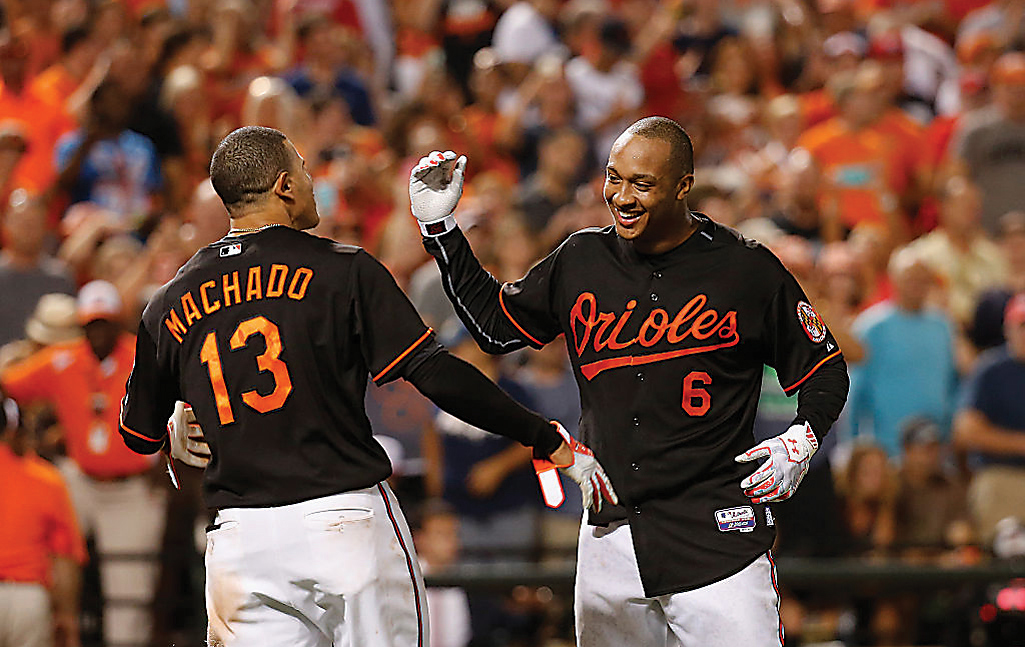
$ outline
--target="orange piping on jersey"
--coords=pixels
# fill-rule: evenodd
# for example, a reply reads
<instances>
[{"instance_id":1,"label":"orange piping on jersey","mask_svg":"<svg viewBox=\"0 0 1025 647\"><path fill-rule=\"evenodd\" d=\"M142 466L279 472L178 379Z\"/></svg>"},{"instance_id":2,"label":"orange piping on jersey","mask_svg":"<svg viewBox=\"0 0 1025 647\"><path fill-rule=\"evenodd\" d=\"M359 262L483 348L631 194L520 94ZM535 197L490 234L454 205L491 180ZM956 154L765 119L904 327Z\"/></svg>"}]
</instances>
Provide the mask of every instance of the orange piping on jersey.
<instances>
[{"instance_id":1,"label":"orange piping on jersey","mask_svg":"<svg viewBox=\"0 0 1025 647\"><path fill-rule=\"evenodd\" d=\"M821 367L824 363L837 356L842 352L839 348L837 350L820 361L803 377L795 383L789 387L784 388L784 392L789 392L795 389L799 386Z\"/></svg>"},{"instance_id":2,"label":"orange piping on jersey","mask_svg":"<svg viewBox=\"0 0 1025 647\"><path fill-rule=\"evenodd\" d=\"M735 334L729 341L713 345L687 348L673 351L636 356L625 356L596 361L580 367L582 375L589 381L603 371L624 366L633 366L654 363L689 355L702 353L735 346L740 340L740 336Z\"/></svg>"},{"instance_id":3,"label":"orange piping on jersey","mask_svg":"<svg viewBox=\"0 0 1025 647\"><path fill-rule=\"evenodd\" d=\"M545 346L541 342L536 339L521 326L511 315L505 305L504 301L502 288L499 289L499 299L500 305L503 311L512 324L524 335L532 342L539 346Z\"/></svg>"},{"instance_id":4,"label":"orange piping on jersey","mask_svg":"<svg viewBox=\"0 0 1025 647\"><path fill-rule=\"evenodd\" d=\"M404 358L423 342L434 330L429 327L426 332L418 339L375 376L371 379L375 382L386 374Z\"/></svg>"},{"instance_id":5,"label":"orange piping on jersey","mask_svg":"<svg viewBox=\"0 0 1025 647\"><path fill-rule=\"evenodd\" d=\"M123 423L119 423L120 428L130 434L149 442L161 442L164 438L163 434L159 439L154 439L137 432L129 428Z\"/></svg>"}]
</instances>

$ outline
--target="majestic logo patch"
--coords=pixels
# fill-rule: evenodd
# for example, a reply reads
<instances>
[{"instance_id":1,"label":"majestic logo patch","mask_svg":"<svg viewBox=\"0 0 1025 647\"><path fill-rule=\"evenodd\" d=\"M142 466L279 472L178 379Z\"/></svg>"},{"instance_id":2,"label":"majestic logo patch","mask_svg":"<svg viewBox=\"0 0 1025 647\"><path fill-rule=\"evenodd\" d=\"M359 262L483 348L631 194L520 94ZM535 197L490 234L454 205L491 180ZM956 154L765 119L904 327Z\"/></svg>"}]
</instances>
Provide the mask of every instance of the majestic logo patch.
<instances>
[{"instance_id":1,"label":"majestic logo patch","mask_svg":"<svg viewBox=\"0 0 1025 647\"><path fill-rule=\"evenodd\" d=\"M819 343L826 339L827 331L825 326L818 314L810 304L804 301L800 301L797 305L797 316L808 337L814 342Z\"/></svg>"},{"instance_id":2,"label":"majestic logo patch","mask_svg":"<svg viewBox=\"0 0 1025 647\"><path fill-rule=\"evenodd\" d=\"M221 247L219 251L219 256L223 258L237 255L241 254L242 248L241 243L233 243L228 245Z\"/></svg>"},{"instance_id":3,"label":"majestic logo patch","mask_svg":"<svg viewBox=\"0 0 1025 647\"><path fill-rule=\"evenodd\" d=\"M749 506L742 506L732 508L716 510L715 513L716 521L720 532L727 532L737 530L741 532L751 532L755 529L756 523L755 513L753 507Z\"/></svg>"}]
</instances>

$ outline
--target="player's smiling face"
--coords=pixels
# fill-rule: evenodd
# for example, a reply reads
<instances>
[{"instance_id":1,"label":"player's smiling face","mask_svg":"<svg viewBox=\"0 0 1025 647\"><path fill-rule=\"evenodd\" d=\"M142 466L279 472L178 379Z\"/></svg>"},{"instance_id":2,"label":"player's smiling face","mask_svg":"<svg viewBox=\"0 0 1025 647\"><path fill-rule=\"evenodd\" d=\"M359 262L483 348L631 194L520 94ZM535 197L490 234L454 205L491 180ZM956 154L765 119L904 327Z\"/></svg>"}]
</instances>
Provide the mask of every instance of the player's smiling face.
<instances>
[{"instance_id":1,"label":"player's smiling face","mask_svg":"<svg viewBox=\"0 0 1025 647\"><path fill-rule=\"evenodd\" d=\"M693 174L681 176L671 159L671 145L660 139L625 133L616 140L610 153L604 186L604 198L612 214L619 236L634 243L641 253L659 253L667 251L680 242L679 232L689 226L685 198L693 183Z\"/></svg>"}]
</instances>

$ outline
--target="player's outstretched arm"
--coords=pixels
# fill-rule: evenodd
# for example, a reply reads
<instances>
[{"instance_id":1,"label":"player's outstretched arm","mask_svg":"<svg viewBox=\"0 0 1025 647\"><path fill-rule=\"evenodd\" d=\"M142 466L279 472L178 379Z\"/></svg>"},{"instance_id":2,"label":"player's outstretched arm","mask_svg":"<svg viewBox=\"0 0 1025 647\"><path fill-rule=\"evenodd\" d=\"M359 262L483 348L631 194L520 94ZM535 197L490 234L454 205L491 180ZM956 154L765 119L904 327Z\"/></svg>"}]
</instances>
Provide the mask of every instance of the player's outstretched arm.
<instances>
[{"instance_id":1,"label":"player's outstretched arm","mask_svg":"<svg viewBox=\"0 0 1025 647\"><path fill-rule=\"evenodd\" d=\"M603 500L618 504L618 498L605 472L588 448L570 437L558 423L551 422L517 403L473 366L439 348L417 364L404 378L441 409L478 428L507 437L534 449L534 456L548 461L561 470L581 486L585 507L592 506L599 511Z\"/></svg>"},{"instance_id":2,"label":"player's outstretched arm","mask_svg":"<svg viewBox=\"0 0 1025 647\"><path fill-rule=\"evenodd\" d=\"M512 314L527 295L523 286L517 284L516 297L508 297L503 304L503 286L483 268L456 224L453 214L461 194L466 158L451 151L441 152L436 151L423 158L411 172L409 186L411 209L421 229L425 248L436 260L442 275L443 287L461 321L482 349L491 354L507 353L528 346L539 347L552 336L538 332L528 320L515 321ZM537 300L547 304L547 294Z\"/></svg>"}]
</instances>

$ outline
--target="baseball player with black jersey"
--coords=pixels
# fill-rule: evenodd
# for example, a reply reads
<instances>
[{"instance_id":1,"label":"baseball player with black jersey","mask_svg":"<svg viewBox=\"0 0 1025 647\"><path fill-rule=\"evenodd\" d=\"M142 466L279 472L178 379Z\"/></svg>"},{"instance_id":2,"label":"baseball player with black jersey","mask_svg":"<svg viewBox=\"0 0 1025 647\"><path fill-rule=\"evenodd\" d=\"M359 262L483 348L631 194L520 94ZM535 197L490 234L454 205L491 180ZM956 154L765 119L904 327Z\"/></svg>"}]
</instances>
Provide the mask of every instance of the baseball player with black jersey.
<instances>
[{"instance_id":1,"label":"baseball player with black jersey","mask_svg":"<svg viewBox=\"0 0 1025 647\"><path fill-rule=\"evenodd\" d=\"M189 402L209 449L203 496L218 515L207 535L207 603L210 645L417 647L429 645L423 582L406 523L385 480L392 471L383 448L374 439L363 406L368 375L379 385L403 377L443 409L476 426L513 438L565 468L587 494L616 500L601 469L585 446L568 439L559 427L516 404L477 371L441 348L385 268L365 251L301 232L319 220L305 163L282 133L269 128L245 127L226 136L211 161L211 180L232 219L228 236L200 250L147 304L139 329L135 362L121 410L121 433L127 445L140 453L156 453L169 444L165 424L179 400ZM174 448L195 454L199 436L180 406L175 413L179 436Z\"/></svg>"},{"instance_id":2,"label":"baseball player with black jersey","mask_svg":"<svg viewBox=\"0 0 1025 647\"><path fill-rule=\"evenodd\" d=\"M501 285L481 267L452 215L460 195L466 158L440 151L422 159L410 175L410 196L427 248L442 270L444 287L465 325L483 349L496 354L528 346L538 348L564 333L582 399L581 436L608 472L622 504L588 512L579 537L575 600L577 640L582 647L635 645L698 647L779 647L783 640L771 547L776 529L768 503L789 498L797 488L820 441L841 412L850 385L840 349L793 277L767 248L687 208L686 196L693 184L692 147L686 132L673 120L651 116L632 125L616 140L609 157L603 194L616 224L576 232L516 282ZM798 416L783 433L753 447L753 424L764 363L774 367L787 394L799 393Z\"/></svg>"}]
</instances>

